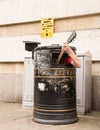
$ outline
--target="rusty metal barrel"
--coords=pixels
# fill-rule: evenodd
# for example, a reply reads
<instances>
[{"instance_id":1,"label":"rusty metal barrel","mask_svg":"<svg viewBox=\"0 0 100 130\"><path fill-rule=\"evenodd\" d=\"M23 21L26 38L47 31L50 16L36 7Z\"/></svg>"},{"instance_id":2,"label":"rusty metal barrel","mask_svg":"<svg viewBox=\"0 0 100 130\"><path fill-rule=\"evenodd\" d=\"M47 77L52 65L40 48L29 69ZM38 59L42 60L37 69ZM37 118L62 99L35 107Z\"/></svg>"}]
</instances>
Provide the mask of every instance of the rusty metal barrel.
<instances>
[{"instance_id":1,"label":"rusty metal barrel","mask_svg":"<svg viewBox=\"0 0 100 130\"><path fill-rule=\"evenodd\" d=\"M61 49L61 47L62 46L58 45L51 46L46 46L36 47L32 53L33 53L34 61L34 104L33 117L33 121L37 122L38 123L56 125L60 125L65 124L74 123L78 121L76 106L76 69L72 64L68 63L65 62L68 55L67 53L64 53L58 65L56 62ZM76 49L75 47L71 47L74 52L76 53Z\"/></svg>"}]
</instances>

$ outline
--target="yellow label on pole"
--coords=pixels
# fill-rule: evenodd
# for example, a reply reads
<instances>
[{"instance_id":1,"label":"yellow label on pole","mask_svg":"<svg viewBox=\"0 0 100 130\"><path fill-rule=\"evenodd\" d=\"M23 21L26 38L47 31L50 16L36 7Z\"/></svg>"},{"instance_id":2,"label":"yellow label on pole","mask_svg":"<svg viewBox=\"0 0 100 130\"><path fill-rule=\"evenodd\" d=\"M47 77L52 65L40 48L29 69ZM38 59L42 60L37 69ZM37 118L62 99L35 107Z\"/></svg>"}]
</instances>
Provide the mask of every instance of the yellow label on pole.
<instances>
[{"instance_id":1,"label":"yellow label on pole","mask_svg":"<svg viewBox=\"0 0 100 130\"><path fill-rule=\"evenodd\" d=\"M52 18L44 18L46 19L41 19L41 37L44 38L49 38L53 37L53 33L54 19Z\"/></svg>"}]
</instances>

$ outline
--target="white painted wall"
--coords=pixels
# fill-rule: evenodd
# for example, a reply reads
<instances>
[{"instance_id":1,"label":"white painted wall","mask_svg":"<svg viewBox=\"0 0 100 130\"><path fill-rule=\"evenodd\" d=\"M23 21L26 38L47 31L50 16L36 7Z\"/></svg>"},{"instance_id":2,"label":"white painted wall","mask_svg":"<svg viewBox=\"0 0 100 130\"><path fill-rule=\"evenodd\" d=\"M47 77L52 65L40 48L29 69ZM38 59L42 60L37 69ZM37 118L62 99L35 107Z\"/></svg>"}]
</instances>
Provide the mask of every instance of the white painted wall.
<instances>
[{"instance_id":1,"label":"white painted wall","mask_svg":"<svg viewBox=\"0 0 100 130\"><path fill-rule=\"evenodd\" d=\"M61 44L66 41L69 36L72 32L64 32L62 33L55 33L53 37L54 38L47 39L43 39L39 36L41 35L34 35L20 36L12 37L0 38L0 62L13 61L13 62L16 61L23 61L24 59L24 45L23 41L27 40L30 41L35 41L43 43L40 45L44 46L43 45L47 46L53 44ZM92 60L100 60L100 29L96 29L94 30L77 31L76 30L77 35L76 39L70 45L76 47L78 52L83 52L90 51L92 55Z\"/></svg>"},{"instance_id":2,"label":"white painted wall","mask_svg":"<svg viewBox=\"0 0 100 130\"><path fill-rule=\"evenodd\" d=\"M23 22L32 21L40 20L41 18L50 17L58 18L65 17L81 15L87 14L91 14L100 12L100 0L81 0L39 0L41 1L35 0L0 0L0 25L7 24Z\"/></svg>"},{"instance_id":3,"label":"white painted wall","mask_svg":"<svg viewBox=\"0 0 100 130\"><path fill-rule=\"evenodd\" d=\"M0 25L7 24L23 22L39 20L42 18L48 17L52 17L56 18L74 16L88 14L99 13L100 11L100 0L83 0L85 1L77 0L41 0L43 1L32 0L26 1L28 0L0 0ZM46 45L56 43L60 43L60 44L65 41L68 34L68 33L64 32L66 33L55 33L53 38L51 39L41 39L40 35L23 36L9 37L0 38L0 61L23 61L24 59L24 45L23 41L27 40L38 41L44 43L44 45ZM72 45L76 46L78 50L82 51L83 50L88 50L92 53L93 59L94 60L100 60L100 54L99 56L100 48L100 30L98 29L94 30L81 31L77 32L78 35L76 40L75 41Z\"/></svg>"}]
</instances>

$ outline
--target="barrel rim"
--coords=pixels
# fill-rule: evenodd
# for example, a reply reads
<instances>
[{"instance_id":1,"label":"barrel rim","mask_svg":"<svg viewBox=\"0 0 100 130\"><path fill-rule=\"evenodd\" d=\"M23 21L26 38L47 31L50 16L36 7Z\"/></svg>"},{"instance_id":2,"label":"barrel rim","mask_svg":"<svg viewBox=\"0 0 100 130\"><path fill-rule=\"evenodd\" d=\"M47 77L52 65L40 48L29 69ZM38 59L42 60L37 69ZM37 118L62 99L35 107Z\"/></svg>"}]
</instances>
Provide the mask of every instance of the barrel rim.
<instances>
[{"instance_id":1,"label":"barrel rim","mask_svg":"<svg viewBox=\"0 0 100 130\"><path fill-rule=\"evenodd\" d=\"M52 49L50 50L55 49L61 49L62 46L58 45L60 46L43 46L37 47L33 50L35 51L40 50L45 50ZM76 51L76 47L72 46L70 46L72 50Z\"/></svg>"}]
</instances>

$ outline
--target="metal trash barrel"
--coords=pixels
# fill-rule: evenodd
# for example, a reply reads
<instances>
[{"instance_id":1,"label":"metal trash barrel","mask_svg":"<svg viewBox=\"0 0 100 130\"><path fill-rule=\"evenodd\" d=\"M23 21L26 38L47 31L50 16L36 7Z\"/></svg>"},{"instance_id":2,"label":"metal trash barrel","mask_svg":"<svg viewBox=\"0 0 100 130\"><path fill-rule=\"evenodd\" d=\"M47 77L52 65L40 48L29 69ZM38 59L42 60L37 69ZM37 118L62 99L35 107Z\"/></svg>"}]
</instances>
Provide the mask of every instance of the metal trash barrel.
<instances>
[{"instance_id":1,"label":"metal trash barrel","mask_svg":"<svg viewBox=\"0 0 100 130\"><path fill-rule=\"evenodd\" d=\"M33 117L33 121L40 123L46 124L57 125L65 124L74 123L78 121L76 107L76 90L75 86L76 82L76 68L72 65L68 63L69 64L63 64L66 62L64 62L67 56L68 58L68 54L66 53L63 54L61 61L57 65L56 63L58 56L61 50L61 46L59 45L51 45L53 46L48 46L36 47L32 53L32 54L34 58L34 104ZM75 47L71 47L74 52L76 52L76 48Z\"/></svg>"}]
</instances>

